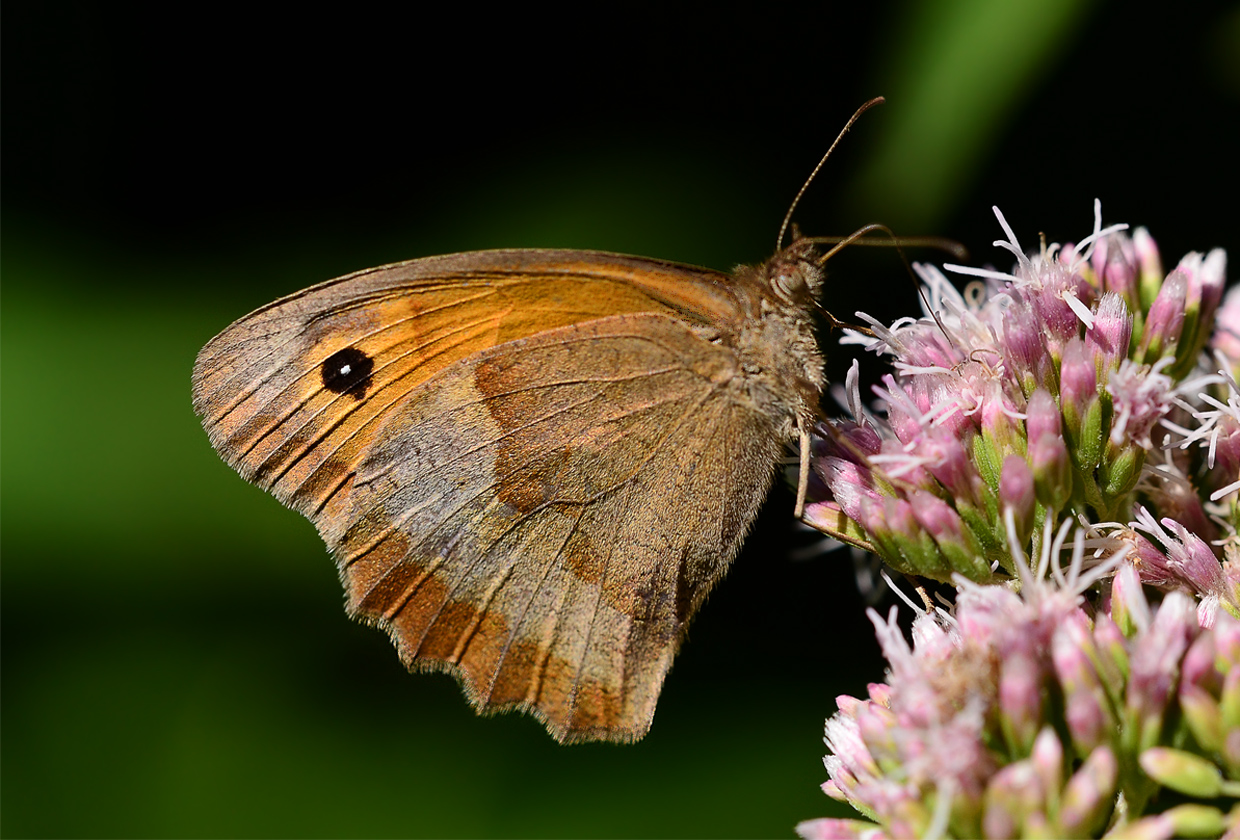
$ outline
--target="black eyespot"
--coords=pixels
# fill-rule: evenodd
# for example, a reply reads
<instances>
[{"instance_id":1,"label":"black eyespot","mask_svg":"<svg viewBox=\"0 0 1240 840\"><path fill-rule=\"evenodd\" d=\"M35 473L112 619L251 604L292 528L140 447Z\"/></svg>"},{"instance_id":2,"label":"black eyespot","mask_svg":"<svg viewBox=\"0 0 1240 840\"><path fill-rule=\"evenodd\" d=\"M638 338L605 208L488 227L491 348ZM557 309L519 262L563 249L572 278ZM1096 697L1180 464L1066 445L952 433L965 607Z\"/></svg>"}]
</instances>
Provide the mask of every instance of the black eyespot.
<instances>
[{"instance_id":1,"label":"black eyespot","mask_svg":"<svg viewBox=\"0 0 1240 840\"><path fill-rule=\"evenodd\" d=\"M336 352L321 364L321 374L323 386L334 393L342 394L347 393L360 400L369 388L374 365L372 358L356 348L350 347Z\"/></svg>"}]
</instances>

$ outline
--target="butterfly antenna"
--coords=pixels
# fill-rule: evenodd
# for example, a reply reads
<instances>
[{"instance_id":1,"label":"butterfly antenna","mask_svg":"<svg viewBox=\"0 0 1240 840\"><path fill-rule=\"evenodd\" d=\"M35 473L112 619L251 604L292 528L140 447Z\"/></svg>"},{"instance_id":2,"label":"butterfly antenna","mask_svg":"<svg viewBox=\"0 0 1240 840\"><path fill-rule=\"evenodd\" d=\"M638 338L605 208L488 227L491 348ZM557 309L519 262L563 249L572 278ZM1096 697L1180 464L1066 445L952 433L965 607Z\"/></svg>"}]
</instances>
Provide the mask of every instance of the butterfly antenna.
<instances>
[{"instance_id":1,"label":"butterfly antenna","mask_svg":"<svg viewBox=\"0 0 1240 840\"><path fill-rule=\"evenodd\" d=\"M793 214L800 200L838 144L861 115L873 106L883 103L885 99L880 96L872 99L862 105L848 121L795 196L785 215L779 231L775 252L782 250L782 244Z\"/></svg>"}]
</instances>

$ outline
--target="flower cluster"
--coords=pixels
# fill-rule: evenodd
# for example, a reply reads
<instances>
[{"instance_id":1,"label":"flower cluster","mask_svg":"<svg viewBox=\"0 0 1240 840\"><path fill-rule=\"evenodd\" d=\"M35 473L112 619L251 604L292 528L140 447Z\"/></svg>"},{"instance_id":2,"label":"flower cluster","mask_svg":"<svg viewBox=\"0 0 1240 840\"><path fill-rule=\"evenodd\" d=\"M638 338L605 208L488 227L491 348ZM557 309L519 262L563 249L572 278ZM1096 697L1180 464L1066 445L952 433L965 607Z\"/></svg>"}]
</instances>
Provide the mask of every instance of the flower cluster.
<instances>
[{"instance_id":1,"label":"flower cluster","mask_svg":"<svg viewBox=\"0 0 1240 840\"><path fill-rule=\"evenodd\" d=\"M1035 256L1026 256L1000 214L1008 238L997 243L1018 259L1013 273L948 266L977 279L961 294L937 268L917 266L928 296L927 316L886 327L869 318L874 338L849 337L893 358L894 370L875 391L885 405L885 417L871 415L861 400L855 364L847 383L852 419L821 428L812 463L828 492L807 509L808 520L827 533L873 551L899 571L948 582L957 573L979 583L1015 575L1004 526L1004 511L1013 511L1020 543L1038 551L1039 524L1047 518L1119 527L1111 538L1139 540L1138 512L1142 506L1182 528L1169 540L1144 541L1143 559L1157 575L1169 565L1185 573L1172 544L1219 557L1218 541L1234 540L1240 519L1240 300L1233 291L1223 308L1225 254L1188 255L1165 277L1156 245L1143 229L1128 237L1121 226L1103 228L1097 211L1094 232L1075 246L1044 246ZM1175 583L1211 594L1240 618L1237 592L1209 590L1219 579L1212 573L1208 581L1177 574Z\"/></svg>"},{"instance_id":2,"label":"flower cluster","mask_svg":"<svg viewBox=\"0 0 1240 840\"><path fill-rule=\"evenodd\" d=\"M868 700L840 697L839 711L826 725L828 795L849 803L872 820L821 819L802 823L797 829L803 838L954 837L1132 837L1213 836L1240 828L1240 622L1224 612L1212 628L1201 628L1190 596L1174 591L1155 610L1146 602L1133 565L1123 565L1111 590L1112 612L1091 614L1076 593L1089 577L1065 581L1027 576L1020 596L1005 587L965 584L952 613L922 614L914 623L911 649L894 621L870 612L889 663L889 684L870 685ZM1079 539L1074 554L1079 564L1085 540Z\"/></svg>"},{"instance_id":3,"label":"flower cluster","mask_svg":"<svg viewBox=\"0 0 1240 840\"><path fill-rule=\"evenodd\" d=\"M1093 233L1075 245L1046 245L1027 256L996 209L1007 238L996 243L1017 259L1013 272L946 266L973 279L962 294L934 267L917 266L927 294L924 317L885 326L867 317L873 336L851 333L845 339L892 358L894 371L875 390L881 409L873 412L862 400L855 363L842 398L853 417L822 426L811 457L818 484L805 518L824 533L873 552L898 571L957 585L955 605L916 618L911 648L891 619L871 615L890 665L887 684L870 686L869 699L842 697L827 727L829 793L875 821L815 820L798 826L803 837L986 836L1240 836L1240 354L1240 288L1225 296L1225 253L1188 254L1168 273L1149 233L1103 226L1097 205Z\"/></svg>"}]
</instances>

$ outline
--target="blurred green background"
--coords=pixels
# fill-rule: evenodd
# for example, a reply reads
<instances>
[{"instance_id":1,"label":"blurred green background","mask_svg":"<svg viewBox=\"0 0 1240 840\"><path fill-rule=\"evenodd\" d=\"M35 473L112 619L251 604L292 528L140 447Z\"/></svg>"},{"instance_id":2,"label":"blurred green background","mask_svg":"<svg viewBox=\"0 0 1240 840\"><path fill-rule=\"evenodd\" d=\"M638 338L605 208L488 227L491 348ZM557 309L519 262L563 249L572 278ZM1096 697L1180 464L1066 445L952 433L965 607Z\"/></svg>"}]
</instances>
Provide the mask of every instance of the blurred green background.
<instances>
[{"instance_id":1,"label":"blurred green background","mask_svg":"<svg viewBox=\"0 0 1240 840\"><path fill-rule=\"evenodd\" d=\"M877 93L890 99L855 128L804 200L796 220L811 234L843 234L869 221L961 239L980 261L995 259L996 203L1026 244L1085 236L1097 196L1106 220L1148 225L1171 261L1188 249L1240 248L1236 225L1240 10L1234 3L897 2L611 8L560 13L469 7L379 13L353 6L272 14L245 7L10 1L3 6L3 233L0 332L2 714L0 832L7 836L789 836L797 820L843 811L822 795L821 729L838 693L858 694L883 671L846 554L814 554L790 521L791 495L778 488L734 569L702 611L667 683L651 733L640 745L558 747L527 717L474 718L450 677L406 674L383 636L346 620L335 571L311 525L233 475L212 452L189 406L189 370L198 347L234 319L278 296L347 271L410 257L496 246L592 247L726 267L768 257L786 204L854 108ZM827 306L842 316L861 308L888 319L915 309L909 282L892 251L863 251L833 260ZM840 377L849 357L835 351L831 370Z\"/></svg>"}]
</instances>

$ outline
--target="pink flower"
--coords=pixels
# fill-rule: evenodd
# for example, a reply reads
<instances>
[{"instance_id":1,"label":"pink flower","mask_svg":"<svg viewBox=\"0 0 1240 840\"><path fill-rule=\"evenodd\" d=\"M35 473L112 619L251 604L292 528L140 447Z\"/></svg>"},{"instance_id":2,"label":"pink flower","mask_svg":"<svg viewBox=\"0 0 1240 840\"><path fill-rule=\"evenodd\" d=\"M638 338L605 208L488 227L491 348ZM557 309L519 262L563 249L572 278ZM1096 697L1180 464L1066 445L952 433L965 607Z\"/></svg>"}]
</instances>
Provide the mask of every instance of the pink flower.
<instances>
[{"instance_id":1,"label":"pink flower","mask_svg":"<svg viewBox=\"0 0 1240 840\"><path fill-rule=\"evenodd\" d=\"M936 268L917 266L929 299L927 317L874 326L873 340L851 333L847 340L893 358L893 372L883 377L874 413L862 404L856 365L848 376L848 401L853 417L815 443L813 463L827 495L808 507L813 526L874 552L899 571L955 584L955 605L916 617L909 644L894 618L870 614L889 666L886 683L871 685L867 699L842 697L827 729L827 794L851 804L869 820L814 820L797 826L803 838L928 836L1160 836L1240 829L1240 811L1220 812L1218 797L1240 795L1240 333L1240 291L1223 298L1225 255L1187 254L1167 277L1157 247L1147 231L1104 226L1096 203L1093 231L1074 246L1047 245L1027 255L998 211L1005 238L995 243L1016 258L1011 272L948 266L972 280L963 295Z\"/></svg>"},{"instance_id":2,"label":"pink flower","mask_svg":"<svg viewBox=\"0 0 1240 840\"><path fill-rule=\"evenodd\" d=\"M1193 785L1196 778L1228 778L1240 765L1232 762L1227 720L1240 696L1240 621L1222 613L1212 628L1199 625L1190 597L1172 592L1155 608L1146 601L1132 565L1124 565L1113 589L1112 614L1120 613L1118 626L1106 612L1091 616L1081 596L1108 568L1083 573L1084 533L1075 536L1071 570L1066 575L1048 562L1061 548L1067 532L1041 534L1047 549L1033 570L1019 553L1012 560L1021 571L1022 592L961 582L952 612L921 613L914 619L911 646L896 624L894 609L886 621L870 613L889 666L887 681L866 699L839 698L837 714L827 723L826 793L850 804L874 822L819 820L797 826L802 837L997 836L1097 836L1105 829L1157 817L1184 828L1184 813L1166 809L1167 797L1155 797L1160 785L1174 786L1181 799L1196 797L1199 814L1216 821L1224 819L1214 803L1221 789Z\"/></svg>"},{"instance_id":3,"label":"pink flower","mask_svg":"<svg viewBox=\"0 0 1240 840\"><path fill-rule=\"evenodd\" d=\"M820 444L821 458L837 459L817 467L829 494L888 563L900 571L946 580L956 571L979 581L1015 573L1006 543L1003 511L1014 506L1022 540L1034 535L1038 510L1052 513L1057 523L1071 519L1116 522L1131 520L1139 504L1179 520L1205 541L1236 534L1240 513L1227 499L1240 494L1240 393L1226 372L1187 377L1212 333L1214 312L1229 315L1240 303L1220 305L1225 259L1221 251L1189 255L1164 279L1157 247L1143 229L1128 237L1122 224L1103 228L1097 204L1093 232L1074 246L1049 246L1026 256L1003 217L995 211L1007 238L995 243L1017 258L1012 273L953 266L947 268L975 279L968 294L958 294L939 270L917 266L937 318L902 319L888 328L873 322L875 339L849 338L893 359L894 370L874 390L886 413L837 425L837 439L858 439L858 445ZM1179 435L1181 448L1203 450L1205 466L1163 454L1167 432ZM862 411L855 373L850 373L850 403Z\"/></svg>"}]
</instances>

